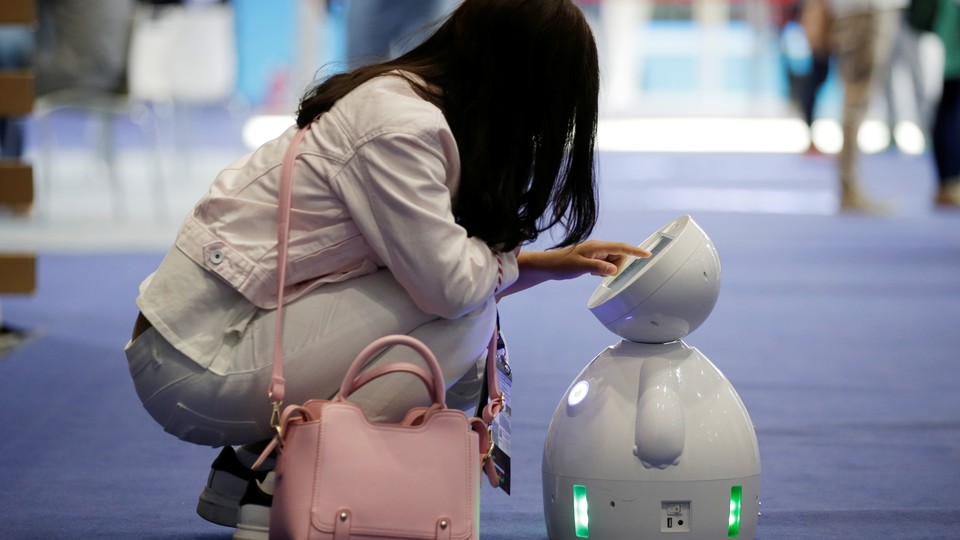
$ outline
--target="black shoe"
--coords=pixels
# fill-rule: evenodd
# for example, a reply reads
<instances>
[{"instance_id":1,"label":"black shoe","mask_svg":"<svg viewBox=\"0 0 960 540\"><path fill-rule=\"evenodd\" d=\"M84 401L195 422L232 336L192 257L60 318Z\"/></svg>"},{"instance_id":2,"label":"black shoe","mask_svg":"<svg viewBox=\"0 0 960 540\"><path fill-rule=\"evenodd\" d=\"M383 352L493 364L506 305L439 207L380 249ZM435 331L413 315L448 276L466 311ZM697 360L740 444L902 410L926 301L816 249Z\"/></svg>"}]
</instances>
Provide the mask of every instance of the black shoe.
<instances>
[{"instance_id":1,"label":"black shoe","mask_svg":"<svg viewBox=\"0 0 960 540\"><path fill-rule=\"evenodd\" d=\"M240 502L251 481L263 480L269 471L253 471L239 460L235 450L229 446L225 446L212 464L206 485L198 500L197 513L203 518L211 522L230 527L237 527Z\"/></svg>"},{"instance_id":2,"label":"black shoe","mask_svg":"<svg viewBox=\"0 0 960 540\"><path fill-rule=\"evenodd\" d=\"M233 536L233 540L268 540L269 535L270 513L272 504L275 473L270 470L262 480L253 478L248 482L246 490L239 502L239 507L237 529Z\"/></svg>"}]
</instances>

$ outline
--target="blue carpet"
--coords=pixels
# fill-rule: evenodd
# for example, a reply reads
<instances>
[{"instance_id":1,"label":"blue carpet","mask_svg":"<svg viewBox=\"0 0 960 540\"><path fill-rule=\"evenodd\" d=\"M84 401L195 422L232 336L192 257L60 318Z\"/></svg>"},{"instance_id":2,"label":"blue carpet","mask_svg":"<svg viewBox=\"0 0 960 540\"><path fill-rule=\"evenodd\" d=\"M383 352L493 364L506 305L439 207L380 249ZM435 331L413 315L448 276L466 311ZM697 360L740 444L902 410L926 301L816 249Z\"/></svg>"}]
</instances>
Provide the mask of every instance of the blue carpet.
<instances>
[{"instance_id":1,"label":"blue carpet","mask_svg":"<svg viewBox=\"0 0 960 540\"><path fill-rule=\"evenodd\" d=\"M731 379L756 423L762 457L760 539L960 539L960 249L960 216L926 210L879 218L861 216L690 211L716 243L723 265L723 288L712 317L684 341L702 351ZM160 260L160 253L66 255L42 252L38 258L39 286L35 297L3 297L5 323L32 331L33 339L0 359L0 538L229 538L232 530L205 523L193 509L215 451L182 443L166 434L143 411L133 391L121 349L130 332L137 284ZM584 308L596 279L549 283L502 302L501 313L514 364L514 491L510 498L485 486L482 497L482 536L486 539L546 539L541 499L540 460L545 431L558 399L583 366L615 339ZM596 236L638 242L680 212L643 202L655 178L631 181L631 174L671 163L662 180L689 187L717 175L737 179L765 175L776 181L799 183L809 173L795 156L732 158L728 156L665 157L636 155L611 157L605 163L620 195L629 184L639 212L627 204L608 204ZM876 190L907 200L929 190L926 172L892 158L876 157L866 170L877 172ZM809 186L824 186L826 172L814 167Z\"/></svg>"}]
</instances>

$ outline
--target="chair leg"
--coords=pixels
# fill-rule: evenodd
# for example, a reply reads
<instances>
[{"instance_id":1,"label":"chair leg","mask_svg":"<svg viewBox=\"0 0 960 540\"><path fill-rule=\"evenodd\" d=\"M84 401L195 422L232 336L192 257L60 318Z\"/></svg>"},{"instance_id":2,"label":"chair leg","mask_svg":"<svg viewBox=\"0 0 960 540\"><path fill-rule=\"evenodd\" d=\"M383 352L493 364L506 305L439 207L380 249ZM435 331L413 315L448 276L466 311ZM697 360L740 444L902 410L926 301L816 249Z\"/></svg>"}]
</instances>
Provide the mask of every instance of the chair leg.
<instances>
[{"instance_id":1,"label":"chair leg","mask_svg":"<svg viewBox=\"0 0 960 540\"><path fill-rule=\"evenodd\" d=\"M39 155L38 164L39 194L38 198L39 214L44 219L50 219L52 210L53 179L55 175L54 151L55 137L53 125L53 111L36 116L36 124L39 138L38 151Z\"/></svg>"},{"instance_id":2,"label":"chair leg","mask_svg":"<svg viewBox=\"0 0 960 540\"><path fill-rule=\"evenodd\" d=\"M149 173L151 182L154 216L155 220L162 223L166 218L169 212L167 190L164 172L163 154L160 145L159 128L156 114L151 108L143 104L139 104L133 116L133 121L139 128L145 151L150 152L153 165Z\"/></svg>"},{"instance_id":3,"label":"chair leg","mask_svg":"<svg viewBox=\"0 0 960 540\"><path fill-rule=\"evenodd\" d=\"M110 112L102 111L96 111L92 115L96 132L97 155L103 165L107 177L111 192L114 218L118 221L125 220L127 213L124 187L117 170L115 139L115 125L113 116Z\"/></svg>"}]
</instances>

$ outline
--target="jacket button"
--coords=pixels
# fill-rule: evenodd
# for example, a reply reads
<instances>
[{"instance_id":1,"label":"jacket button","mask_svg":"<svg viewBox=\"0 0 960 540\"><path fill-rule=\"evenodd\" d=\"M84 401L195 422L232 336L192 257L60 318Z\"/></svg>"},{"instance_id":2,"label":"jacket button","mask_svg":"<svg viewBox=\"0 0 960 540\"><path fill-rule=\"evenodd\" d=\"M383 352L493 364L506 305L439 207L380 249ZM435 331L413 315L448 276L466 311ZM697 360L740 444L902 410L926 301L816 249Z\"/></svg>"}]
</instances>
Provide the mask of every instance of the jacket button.
<instances>
[{"instance_id":1,"label":"jacket button","mask_svg":"<svg viewBox=\"0 0 960 540\"><path fill-rule=\"evenodd\" d=\"M219 250L215 250L209 253L209 258L212 264L219 264L224 258L223 252Z\"/></svg>"}]
</instances>

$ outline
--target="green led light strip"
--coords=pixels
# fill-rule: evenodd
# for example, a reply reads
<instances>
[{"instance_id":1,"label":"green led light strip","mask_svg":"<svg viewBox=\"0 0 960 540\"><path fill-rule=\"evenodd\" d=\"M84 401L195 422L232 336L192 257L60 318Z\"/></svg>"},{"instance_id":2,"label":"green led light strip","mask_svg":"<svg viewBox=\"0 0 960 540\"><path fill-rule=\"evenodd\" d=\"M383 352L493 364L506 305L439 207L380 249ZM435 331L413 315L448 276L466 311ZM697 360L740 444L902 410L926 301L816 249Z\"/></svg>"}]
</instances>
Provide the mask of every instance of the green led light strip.
<instances>
[{"instance_id":1,"label":"green led light strip","mask_svg":"<svg viewBox=\"0 0 960 540\"><path fill-rule=\"evenodd\" d=\"M739 536L741 517L742 486L736 485L731 487L728 526L728 537L735 537Z\"/></svg>"},{"instance_id":2,"label":"green led light strip","mask_svg":"<svg viewBox=\"0 0 960 540\"><path fill-rule=\"evenodd\" d=\"M581 485L573 485L573 505L574 519L576 536L579 538L589 538L589 524L588 509L587 490L585 486Z\"/></svg>"}]
</instances>

